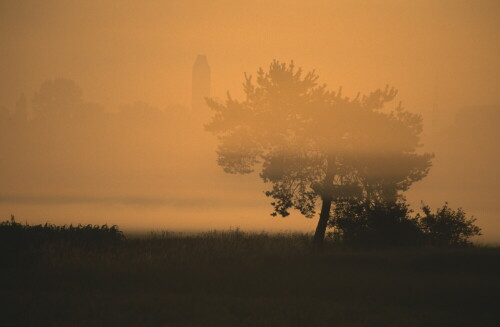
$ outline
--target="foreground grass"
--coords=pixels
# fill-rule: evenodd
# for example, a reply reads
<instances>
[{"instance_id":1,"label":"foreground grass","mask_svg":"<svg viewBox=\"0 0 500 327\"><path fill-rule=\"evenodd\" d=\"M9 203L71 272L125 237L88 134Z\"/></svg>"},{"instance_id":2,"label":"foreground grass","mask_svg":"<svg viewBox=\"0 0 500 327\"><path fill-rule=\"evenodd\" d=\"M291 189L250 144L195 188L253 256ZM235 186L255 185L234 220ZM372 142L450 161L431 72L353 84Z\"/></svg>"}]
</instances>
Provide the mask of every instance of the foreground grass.
<instances>
[{"instance_id":1,"label":"foreground grass","mask_svg":"<svg viewBox=\"0 0 500 327\"><path fill-rule=\"evenodd\" d=\"M172 233L152 234L147 238L127 239L118 237L102 238L90 243L83 239L59 238L36 240L24 239L22 244L14 238L1 242L2 269L0 275L0 325L142 326L162 326L499 326L500 248L475 248L441 249L436 248L360 250L345 249L329 243L322 254L310 251L310 236L302 234L250 234L234 231L203 233L191 236Z\"/></svg>"}]
</instances>

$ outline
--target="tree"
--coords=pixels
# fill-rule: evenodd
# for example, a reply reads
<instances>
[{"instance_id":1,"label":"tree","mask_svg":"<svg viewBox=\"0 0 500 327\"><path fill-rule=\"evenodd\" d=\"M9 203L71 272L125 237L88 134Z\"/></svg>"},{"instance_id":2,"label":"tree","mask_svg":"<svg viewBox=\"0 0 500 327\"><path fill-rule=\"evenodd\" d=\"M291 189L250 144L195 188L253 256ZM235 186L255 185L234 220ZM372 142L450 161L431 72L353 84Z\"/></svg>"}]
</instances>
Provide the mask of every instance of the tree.
<instances>
[{"instance_id":1,"label":"tree","mask_svg":"<svg viewBox=\"0 0 500 327\"><path fill-rule=\"evenodd\" d=\"M305 74L292 63L288 65L273 60L267 73L259 68L255 84L251 76L245 74L244 89L245 99L240 101L233 99L228 92L226 102L218 102L212 99L206 101L215 114L206 128L219 138L218 163L228 173L246 174L260 168L260 177L272 186L265 194L273 199L274 215L288 216L290 209L297 209L305 216L311 218L316 214L319 200L321 202L319 219L313 242L318 248L322 245L333 204L349 199L366 199L370 201L383 198L395 200L414 182L424 178L430 167L431 154L416 154L422 129L422 117L407 112L399 105L390 113L382 112L384 105L394 99L398 91L388 87L363 96L359 94L353 99L342 95L342 90L333 93L317 83L318 77L314 71Z\"/></svg>"},{"instance_id":2,"label":"tree","mask_svg":"<svg viewBox=\"0 0 500 327\"><path fill-rule=\"evenodd\" d=\"M83 99L83 90L73 81L68 79L59 78L52 80L48 80L43 83L38 91L33 95L33 103L35 112L39 118L57 119L60 120L72 115L81 109L84 102Z\"/></svg>"}]
</instances>

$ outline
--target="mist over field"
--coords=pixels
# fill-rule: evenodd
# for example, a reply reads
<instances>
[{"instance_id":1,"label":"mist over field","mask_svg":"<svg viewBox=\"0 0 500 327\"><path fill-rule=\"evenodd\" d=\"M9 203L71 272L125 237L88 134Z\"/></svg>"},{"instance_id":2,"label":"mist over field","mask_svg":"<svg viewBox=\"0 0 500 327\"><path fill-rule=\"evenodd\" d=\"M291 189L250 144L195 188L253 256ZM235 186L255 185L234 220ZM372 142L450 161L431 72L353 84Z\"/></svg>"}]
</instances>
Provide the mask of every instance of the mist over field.
<instances>
[{"instance_id":1,"label":"mist over field","mask_svg":"<svg viewBox=\"0 0 500 327\"><path fill-rule=\"evenodd\" d=\"M318 218L307 219L297 213L285 218L271 217L272 207L264 192L270 186L263 183L256 172L249 175L226 174L217 164L217 139L203 128L213 116L203 97L224 101L227 91L236 99L243 99L244 72L255 76L259 66L266 70L274 59L303 68L304 73L314 70L319 76L318 83L352 98L389 85L399 90L396 99L384 111L392 110L400 100L405 109L423 117L422 151L435 153L428 176L412 185L405 195L414 210L418 210L421 200L435 209L446 201L476 217L483 234L479 241L500 243L498 150L500 103L500 29L498 1L250 1L189 1L74 1L0 1L0 175L0 217L6 218L13 214L21 222L69 224L83 223L119 225L125 231L144 231L162 229L185 231L219 229L313 231Z\"/></svg>"}]
</instances>

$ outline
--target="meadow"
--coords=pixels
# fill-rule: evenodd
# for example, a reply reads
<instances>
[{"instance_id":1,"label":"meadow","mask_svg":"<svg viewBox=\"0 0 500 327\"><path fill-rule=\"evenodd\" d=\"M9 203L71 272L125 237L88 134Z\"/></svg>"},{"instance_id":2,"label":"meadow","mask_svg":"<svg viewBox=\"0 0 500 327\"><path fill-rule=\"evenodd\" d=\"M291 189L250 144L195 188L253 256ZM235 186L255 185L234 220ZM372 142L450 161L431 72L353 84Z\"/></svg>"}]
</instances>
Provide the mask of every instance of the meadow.
<instances>
[{"instance_id":1,"label":"meadow","mask_svg":"<svg viewBox=\"0 0 500 327\"><path fill-rule=\"evenodd\" d=\"M483 246L468 247L350 248L328 239L322 252L312 251L310 234L293 234L244 233L238 230L186 234L170 232L158 232L139 237L125 236L116 227L100 226L28 226L10 222L0 224L0 325L89 326L500 326L500 248Z\"/></svg>"}]
</instances>

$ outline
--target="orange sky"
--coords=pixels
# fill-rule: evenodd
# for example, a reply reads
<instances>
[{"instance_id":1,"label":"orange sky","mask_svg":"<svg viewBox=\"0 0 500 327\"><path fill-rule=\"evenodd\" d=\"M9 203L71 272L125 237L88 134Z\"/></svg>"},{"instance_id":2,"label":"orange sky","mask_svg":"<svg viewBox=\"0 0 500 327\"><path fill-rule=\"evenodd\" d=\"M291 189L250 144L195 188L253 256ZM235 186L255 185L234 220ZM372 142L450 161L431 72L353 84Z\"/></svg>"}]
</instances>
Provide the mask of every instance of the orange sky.
<instances>
[{"instance_id":1,"label":"orange sky","mask_svg":"<svg viewBox=\"0 0 500 327\"><path fill-rule=\"evenodd\" d=\"M498 63L500 52L498 12L500 4L496 1L279 1L104 1L2 1L0 7L0 35L4 49L1 54L2 98L10 105L20 92L34 91L46 78L67 77L75 80L83 87L89 98L110 107L140 100L159 106L173 103L188 104L190 93L190 71L197 53L207 54L213 73L214 95L222 96L228 89L239 91L243 71L254 72L258 66L266 66L272 59L293 60L306 69L316 69L324 81L334 89L343 84L347 92L367 91L390 83L400 89L403 101L414 110L430 110L435 90L439 93L438 102L445 111L466 104L499 103L497 88L500 71Z\"/></svg>"},{"instance_id":2,"label":"orange sky","mask_svg":"<svg viewBox=\"0 0 500 327\"><path fill-rule=\"evenodd\" d=\"M45 80L60 77L72 79L83 89L85 99L102 105L109 111L117 111L121 106L141 101L162 109L174 103L189 107L191 94L191 69L197 54L206 54L211 67L213 96L222 98L227 90L240 97L244 71L252 73L276 59L295 62L306 70L315 69L324 83L334 90L343 85L345 93L353 95L390 84L399 89L399 98L408 110L424 114L427 134L453 124L454 114L467 106L500 105L500 63L500 1L402 1L391 0L375 1L281 1L201 1L185 0L181 1L0 1L0 105L13 109L21 93L31 97ZM225 228L238 226L257 229L295 229L312 230L316 221L294 216L283 220L269 217L268 200L262 195L259 182L247 176L222 176L211 157L213 174L201 182L200 197L214 193L220 200L218 205L196 206L162 203L148 206L124 204L120 184L86 188L87 194L107 187L107 201L46 205L0 202L0 215L14 214L39 221L49 218L57 222L102 222L104 218L125 228ZM489 188L487 196L468 191L437 189L438 177L417 185L409 194L414 204L425 198L434 206L448 199L453 207L463 206L483 221L489 240L500 239L500 224L495 221L500 209L496 206L498 173L479 174ZM176 193L168 184L156 182L153 171L134 177L134 196L160 198ZM36 187L27 180L16 184L28 194L69 194L79 194L85 182L59 184L48 179L42 187ZM471 175L485 167L494 168L499 160L494 141L489 157L475 157L477 163L456 173ZM449 162L434 168L444 177ZM12 194L12 190L0 187L0 195ZM178 182L176 188L181 184L192 193L192 184ZM460 153L459 145L453 144L454 153ZM220 178L226 181L222 189Z\"/></svg>"}]
</instances>

